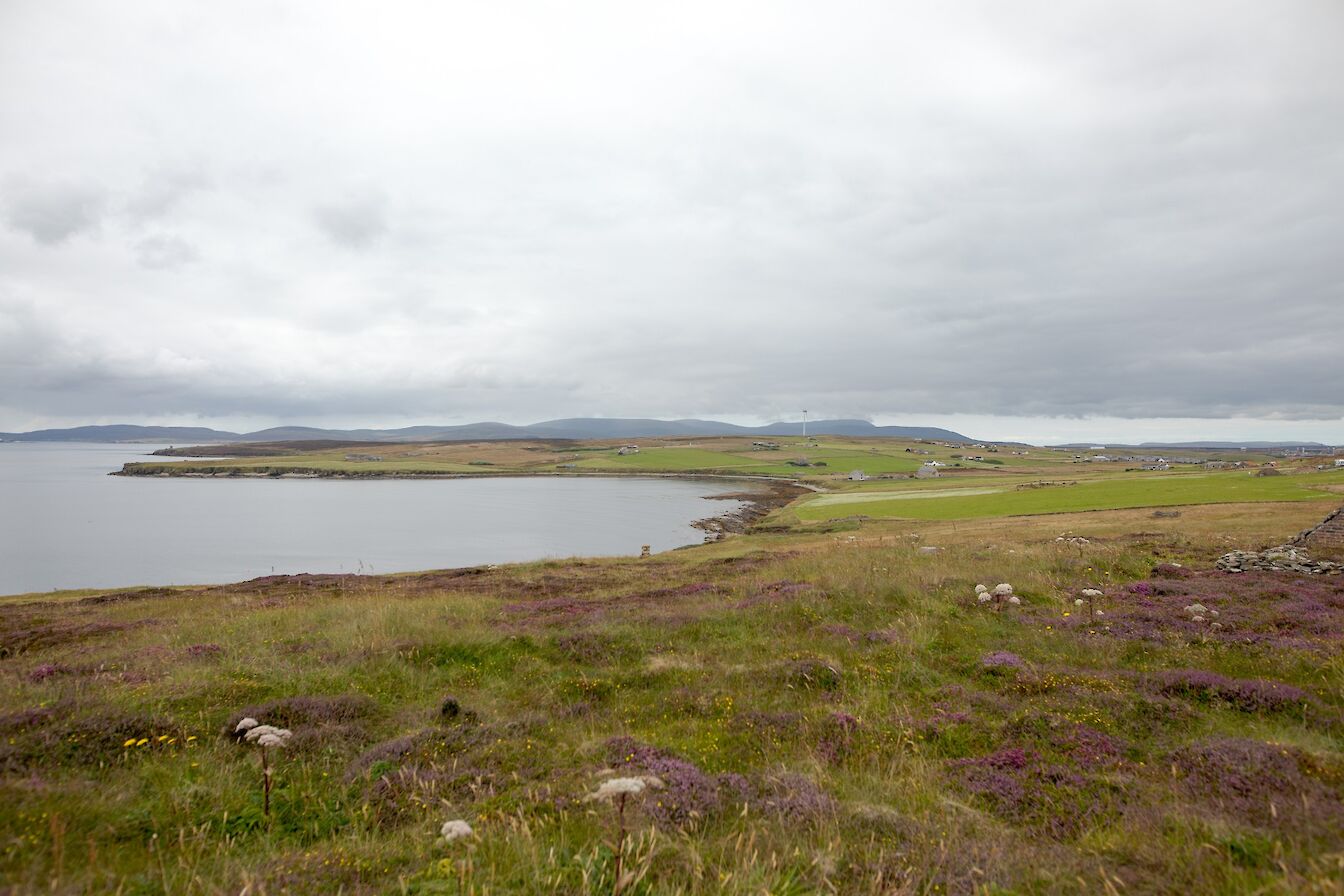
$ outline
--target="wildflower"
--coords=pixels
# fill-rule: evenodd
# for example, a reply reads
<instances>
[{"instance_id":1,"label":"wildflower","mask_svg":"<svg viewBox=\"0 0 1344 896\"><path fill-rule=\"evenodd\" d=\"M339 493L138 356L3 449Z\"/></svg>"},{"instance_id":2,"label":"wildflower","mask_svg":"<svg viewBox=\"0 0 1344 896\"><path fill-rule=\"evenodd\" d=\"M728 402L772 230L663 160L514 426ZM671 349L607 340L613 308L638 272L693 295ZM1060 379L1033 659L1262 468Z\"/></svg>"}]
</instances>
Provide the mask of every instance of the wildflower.
<instances>
[{"instance_id":1,"label":"wildflower","mask_svg":"<svg viewBox=\"0 0 1344 896\"><path fill-rule=\"evenodd\" d=\"M991 599L990 593L984 592L980 592L977 594L977 598L980 603L988 603Z\"/></svg>"},{"instance_id":2,"label":"wildflower","mask_svg":"<svg viewBox=\"0 0 1344 896\"><path fill-rule=\"evenodd\" d=\"M441 837L446 842L451 842L466 837L472 836L474 832L470 825L465 820L459 819L445 821L441 828Z\"/></svg>"},{"instance_id":3,"label":"wildflower","mask_svg":"<svg viewBox=\"0 0 1344 896\"><path fill-rule=\"evenodd\" d=\"M974 590L977 595L986 593L989 589L985 585L981 584L977 584L974 589Z\"/></svg>"},{"instance_id":4,"label":"wildflower","mask_svg":"<svg viewBox=\"0 0 1344 896\"><path fill-rule=\"evenodd\" d=\"M1081 593L1086 598L1099 598L1104 596L1103 592L1097 589L1088 588L1090 589L1084 589Z\"/></svg>"},{"instance_id":5,"label":"wildflower","mask_svg":"<svg viewBox=\"0 0 1344 896\"><path fill-rule=\"evenodd\" d=\"M136 742L136 738L133 737L128 739L124 742L123 747L129 747L134 746Z\"/></svg>"},{"instance_id":6,"label":"wildflower","mask_svg":"<svg viewBox=\"0 0 1344 896\"><path fill-rule=\"evenodd\" d=\"M268 725L258 725L249 729L245 735L245 739L250 742L256 742L260 743L261 739L267 736L273 736L282 741L287 740L293 733L287 729L278 728Z\"/></svg>"},{"instance_id":7,"label":"wildflower","mask_svg":"<svg viewBox=\"0 0 1344 896\"><path fill-rule=\"evenodd\" d=\"M1084 604L1084 600L1080 598L1074 600L1075 607L1076 606L1081 606Z\"/></svg>"},{"instance_id":8,"label":"wildflower","mask_svg":"<svg viewBox=\"0 0 1344 896\"><path fill-rule=\"evenodd\" d=\"M663 782L652 776L634 777L611 778L603 782L599 787L597 791L589 795L588 800L601 800L608 801L623 797L637 795L641 793L648 787L660 788Z\"/></svg>"},{"instance_id":9,"label":"wildflower","mask_svg":"<svg viewBox=\"0 0 1344 896\"><path fill-rule=\"evenodd\" d=\"M272 788L272 769L270 763L270 753L272 748L283 748L292 735L291 730L261 724L252 718L244 718L235 729L235 733L244 732L243 737L246 742L255 744L259 749L262 771L263 813L268 819L270 812L270 792Z\"/></svg>"},{"instance_id":10,"label":"wildflower","mask_svg":"<svg viewBox=\"0 0 1344 896\"><path fill-rule=\"evenodd\" d=\"M1008 603L1015 606L1021 604L1021 601L1019 597L1015 595L1008 595Z\"/></svg>"},{"instance_id":11,"label":"wildflower","mask_svg":"<svg viewBox=\"0 0 1344 896\"><path fill-rule=\"evenodd\" d=\"M1194 603L1183 608L1184 612L1193 616L1201 616L1209 611L1202 604Z\"/></svg>"},{"instance_id":12,"label":"wildflower","mask_svg":"<svg viewBox=\"0 0 1344 896\"><path fill-rule=\"evenodd\" d=\"M1008 583L999 583L993 590L994 594L1001 597L1013 594L1013 586Z\"/></svg>"},{"instance_id":13,"label":"wildflower","mask_svg":"<svg viewBox=\"0 0 1344 896\"><path fill-rule=\"evenodd\" d=\"M612 802L616 808L618 834L613 851L615 855L615 876L618 893L623 885L622 862L627 832L625 814L627 798L640 795L646 788L659 789L663 787L663 781L653 776L610 778L605 780L596 791L587 797L587 801L598 800Z\"/></svg>"}]
</instances>

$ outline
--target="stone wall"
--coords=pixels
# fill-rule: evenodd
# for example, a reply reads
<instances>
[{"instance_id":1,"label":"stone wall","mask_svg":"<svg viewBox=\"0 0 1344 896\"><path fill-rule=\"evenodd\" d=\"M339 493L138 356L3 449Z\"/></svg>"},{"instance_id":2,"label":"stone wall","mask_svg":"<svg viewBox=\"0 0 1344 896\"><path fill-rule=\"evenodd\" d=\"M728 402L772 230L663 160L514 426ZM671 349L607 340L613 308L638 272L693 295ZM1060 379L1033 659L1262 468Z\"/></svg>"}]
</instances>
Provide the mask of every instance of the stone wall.
<instances>
[{"instance_id":1,"label":"stone wall","mask_svg":"<svg viewBox=\"0 0 1344 896\"><path fill-rule=\"evenodd\" d=\"M1307 549L1314 554L1329 556L1344 556L1344 506L1329 515L1318 525L1299 534L1291 543Z\"/></svg>"}]
</instances>

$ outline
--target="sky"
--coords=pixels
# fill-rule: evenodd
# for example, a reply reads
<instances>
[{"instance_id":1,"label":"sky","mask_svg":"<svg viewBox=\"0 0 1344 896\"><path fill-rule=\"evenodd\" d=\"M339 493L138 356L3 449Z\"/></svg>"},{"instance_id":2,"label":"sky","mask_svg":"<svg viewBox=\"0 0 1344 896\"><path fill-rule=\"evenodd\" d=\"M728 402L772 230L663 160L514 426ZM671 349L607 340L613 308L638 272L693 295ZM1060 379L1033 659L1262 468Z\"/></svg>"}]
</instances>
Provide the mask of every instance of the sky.
<instances>
[{"instance_id":1,"label":"sky","mask_svg":"<svg viewBox=\"0 0 1344 896\"><path fill-rule=\"evenodd\" d=\"M59 2L6 0L0 7L0 431L114 422L209 425L238 430L274 425L385 426L494 420L519 424L570 416L707 418L754 424L785 419L864 418L882 424L947 425L978 438L1115 441L1240 438L1344 441L1344 5L1335 0L1258 2L632 3Z\"/></svg>"}]
</instances>

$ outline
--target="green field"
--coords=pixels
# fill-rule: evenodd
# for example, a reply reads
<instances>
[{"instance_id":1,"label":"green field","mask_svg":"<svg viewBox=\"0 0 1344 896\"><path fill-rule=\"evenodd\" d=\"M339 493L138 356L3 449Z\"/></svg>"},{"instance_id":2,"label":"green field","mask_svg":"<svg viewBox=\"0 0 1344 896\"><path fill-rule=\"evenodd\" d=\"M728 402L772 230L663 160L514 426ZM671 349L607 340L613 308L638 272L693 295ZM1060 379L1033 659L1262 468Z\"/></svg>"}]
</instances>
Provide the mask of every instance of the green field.
<instances>
[{"instance_id":1,"label":"green field","mask_svg":"<svg viewBox=\"0 0 1344 896\"><path fill-rule=\"evenodd\" d=\"M937 489L885 494L874 491L843 493L815 497L796 507L797 517L808 521L825 520L859 514L875 518L943 520L1198 504L1339 499L1339 495L1319 490L1323 486L1344 484L1344 473L1324 473L1289 476L1259 477L1240 471L1221 473L1083 480L1074 484L1025 489L1014 486L993 486Z\"/></svg>"},{"instance_id":2,"label":"green field","mask_svg":"<svg viewBox=\"0 0 1344 896\"><path fill-rule=\"evenodd\" d=\"M751 458L728 453L689 447L659 447L643 449L640 453L622 456L613 451L594 457L587 458L575 464L580 469L601 470L635 470L647 472L713 470L741 467L752 463Z\"/></svg>"}]
</instances>

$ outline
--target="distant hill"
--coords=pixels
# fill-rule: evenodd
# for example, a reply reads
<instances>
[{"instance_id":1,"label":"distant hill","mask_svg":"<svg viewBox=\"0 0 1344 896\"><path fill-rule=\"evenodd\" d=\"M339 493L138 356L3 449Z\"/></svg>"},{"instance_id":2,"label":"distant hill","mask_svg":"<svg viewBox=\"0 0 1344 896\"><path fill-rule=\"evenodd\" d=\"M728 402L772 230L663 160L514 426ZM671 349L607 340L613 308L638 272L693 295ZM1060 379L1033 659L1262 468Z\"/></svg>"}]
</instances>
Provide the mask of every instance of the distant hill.
<instances>
[{"instance_id":1,"label":"distant hill","mask_svg":"<svg viewBox=\"0 0 1344 896\"><path fill-rule=\"evenodd\" d=\"M1280 450L1300 448L1319 449L1331 447L1318 442L1300 441L1277 442L1265 441L1192 441L1188 442L1146 442L1138 444L1112 443L1104 443L1106 449L1191 449L1236 450L1244 448L1248 450ZM1057 445L1052 447L1075 449L1086 449L1102 445L1100 441Z\"/></svg>"},{"instance_id":2,"label":"distant hill","mask_svg":"<svg viewBox=\"0 0 1344 896\"><path fill-rule=\"evenodd\" d=\"M90 442L157 441L181 441L202 440L225 441L239 438L239 434L205 427L174 427L120 424L116 425L85 426L63 429L47 429L22 433L0 433L0 441L67 441Z\"/></svg>"},{"instance_id":3,"label":"distant hill","mask_svg":"<svg viewBox=\"0 0 1344 896\"><path fill-rule=\"evenodd\" d=\"M168 427L127 425L90 426L19 433L0 433L0 441L77 441L264 442L325 440L391 442L424 441L462 441L541 438L560 439L624 439L656 437L741 435L746 436L802 435L802 423L781 422L755 427L697 419L669 421L650 419L570 418L521 426L492 422L445 426L418 426L387 430L375 429L340 430L293 426L283 426L242 434L201 427ZM807 422L808 434L907 438L969 443L974 440L953 431L931 427L877 426L863 420L823 420Z\"/></svg>"}]
</instances>

